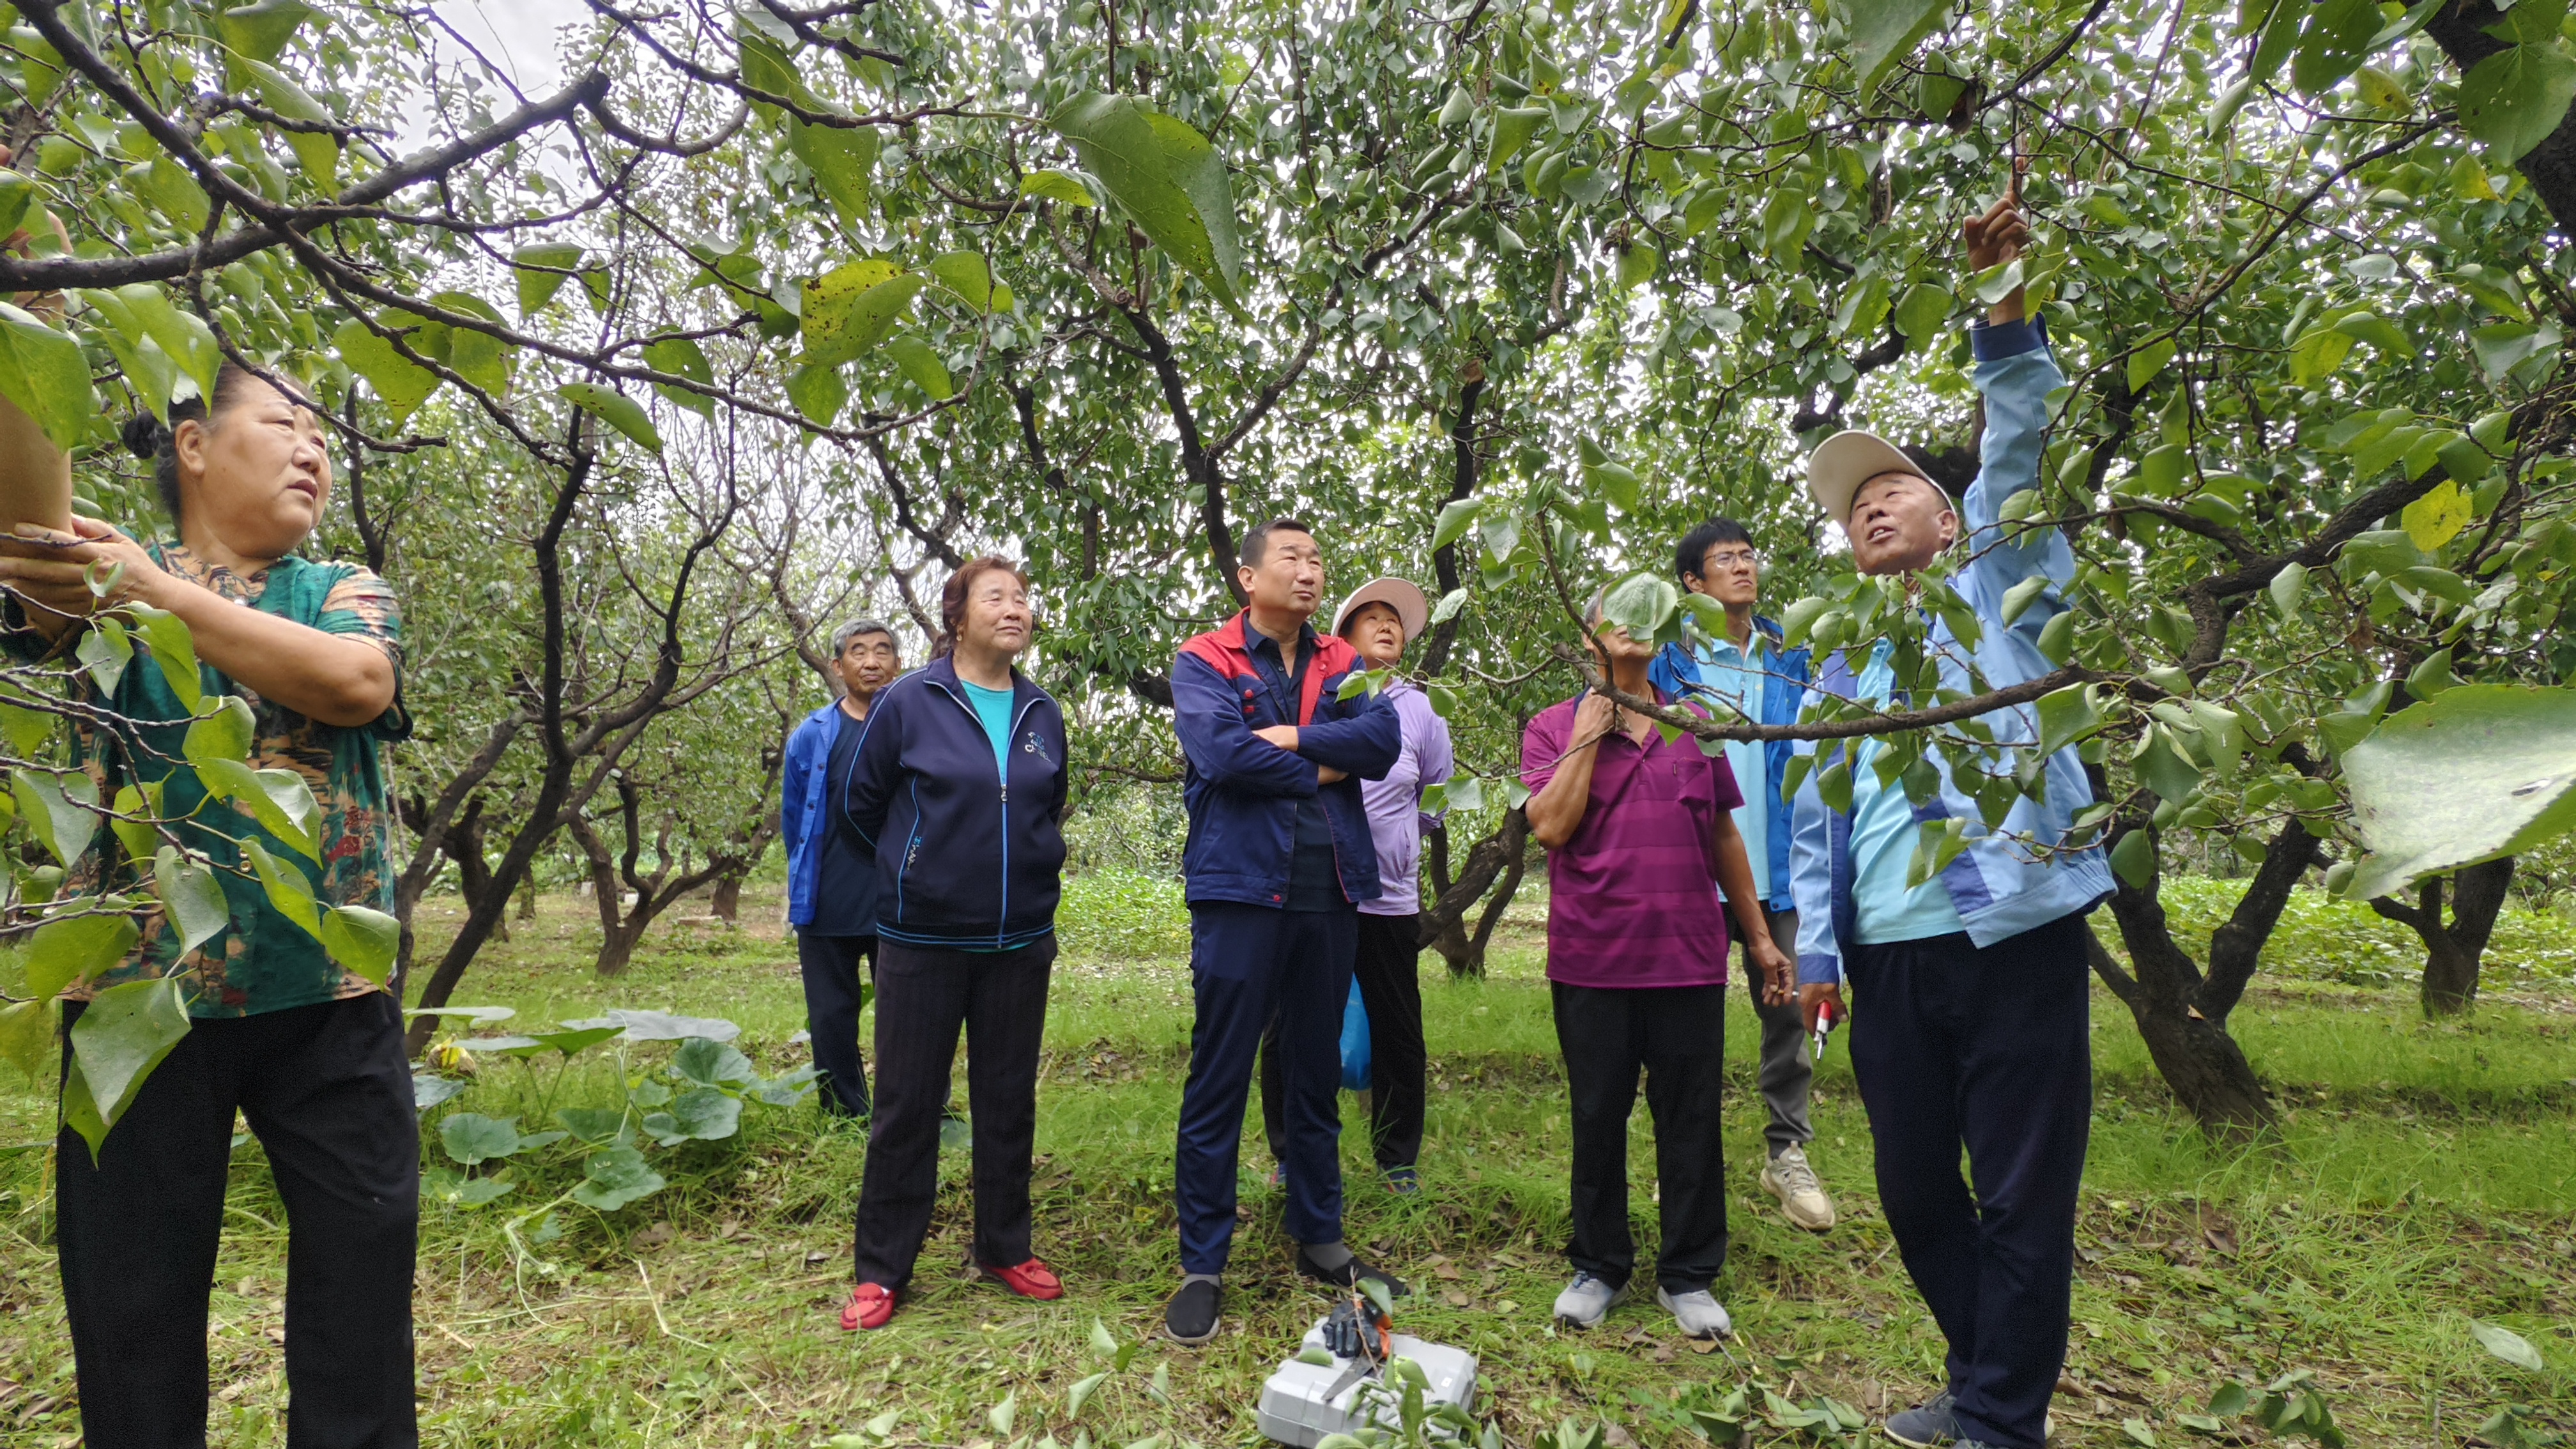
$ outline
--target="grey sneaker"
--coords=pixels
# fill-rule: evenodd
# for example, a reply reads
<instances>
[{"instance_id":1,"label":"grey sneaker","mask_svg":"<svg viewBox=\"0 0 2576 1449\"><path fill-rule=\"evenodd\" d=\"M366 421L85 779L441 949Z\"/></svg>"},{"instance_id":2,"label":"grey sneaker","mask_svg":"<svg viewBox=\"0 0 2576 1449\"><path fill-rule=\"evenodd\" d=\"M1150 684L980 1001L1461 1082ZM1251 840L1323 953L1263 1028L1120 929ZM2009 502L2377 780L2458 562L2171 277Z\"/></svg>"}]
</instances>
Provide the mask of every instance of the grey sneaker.
<instances>
[{"instance_id":1,"label":"grey sneaker","mask_svg":"<svg viewBox=\"0 0 2576 1449\"><path fill-rule=\"evenodd\" d=\"M1588 1329L1599 1324L1611 1308L1624 1294L1624 1287L1614 1287L1606 1281L1586 1272L1578 1272L1570 1284L1555 1300L1554 1315L1556 1319L1573 1327Z\"/></svg>"},{"instance_id":2,"label":"grey sneaker","mask_svg":"<svg viewBox=\"0 0 2576 1449\"><path fill-rule=\"evenodd\" d=\"M1800 1146L1792 1145L1770 1159L1760 1175L1760 1185L1779 1199L1786 1215L1794 1225L1810 1231L1824 1231L1834 1226L1838 1218L1834 1207Z\"/></svg>"},{"instance_id":3,"label":"grey sneaker","mask_svg":"<svg viewBox=\"0 0 2576 1449\"><path fill-rule=\"evenodd\" d=\"M1890 1415L1882 1428L1889 1439L1910 1449L1928 1449L1952 1443L1957 1437L1957 1425L1954 1411L1955 1395L1946 1389L1928 1402Z\"/></svg>"},{"instance_id":4,"label":"grey sneaker","mask_svg":"<svg viewBox=\"0 0 2576 1449\"><path fill-rule=\"evenodd\" d=\"M1658 1287L1657 1302L1672 1314L1684 1335L1696 1339L1712 1339L1731 1334L1731 1320L1726 1309L1706 1289L1676 1294Z\"/></svg>"}]
</instances>

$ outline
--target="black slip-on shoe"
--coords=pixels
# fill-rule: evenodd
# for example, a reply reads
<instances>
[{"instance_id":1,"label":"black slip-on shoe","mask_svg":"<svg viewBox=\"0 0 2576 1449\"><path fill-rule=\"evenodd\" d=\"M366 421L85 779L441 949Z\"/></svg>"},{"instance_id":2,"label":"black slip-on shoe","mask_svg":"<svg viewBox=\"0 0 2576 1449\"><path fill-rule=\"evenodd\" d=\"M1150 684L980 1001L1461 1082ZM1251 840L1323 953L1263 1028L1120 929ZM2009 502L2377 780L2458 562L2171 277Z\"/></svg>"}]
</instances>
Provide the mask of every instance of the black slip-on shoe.
<instances>
[{"instance_id":1,"label":"black slip-on shoe","mask_svg":"<svg viewBox=\"0 0 2576 1449\"><path fill-rule=\"evenodd\" d=\"M1168 1302L1164 1327L1168 1337L1181 1344L1195 1346L1205 1344L1215 1337L1220 1325L1221 1284L1202 1279L1185 1283Z\"/></svg>"},{"instance_id":2,"label":"black slip-on shoe","mask_svg":"<svg viewBox=\"0 0 2576 1449\"><path fill-rule=\"evenodd\" d=\"M1326 1270L1315 1262L1302 1244L1295 1257L1295 1267L1301 1275L1313 1280L1347 1288L1354 1286L1363 1278L1374 1278L1384 1285L1390 1297L1408 1297L1409 1289L1401 1281L1354 1256L1338 1270Z\"/></svg>"}]
</instances>

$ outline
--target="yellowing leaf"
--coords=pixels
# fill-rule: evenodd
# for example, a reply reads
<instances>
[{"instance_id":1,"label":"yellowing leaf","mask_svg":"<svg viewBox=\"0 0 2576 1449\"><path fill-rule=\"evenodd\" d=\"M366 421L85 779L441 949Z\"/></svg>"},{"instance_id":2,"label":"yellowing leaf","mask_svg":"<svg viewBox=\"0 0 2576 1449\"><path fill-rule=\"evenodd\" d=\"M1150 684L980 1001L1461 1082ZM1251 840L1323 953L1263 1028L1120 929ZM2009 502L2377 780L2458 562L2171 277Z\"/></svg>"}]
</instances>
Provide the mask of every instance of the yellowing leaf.
<instances>
[{"instance_id":1,"label":"yellowing leaf","mask_svg":"<svg viewBox=\"0 0 2576 1449\"><path fill-rule=\"evenodd\" d=\"M827 366L852 360L879 344L926 283L923 275L900 272L893 264L876 258L848 263L802 285L801 326L804 343L804 363Z\"/></svg>"},{"instance_id":2,"label":"yellowing leaf","mask_svg":"<svg viewBox=\"0 0 2576 1449\"><path fill-rule=\"evenodd\" d=\"M2471 502L2455 481L2447 479L2401 511L2401 523L2408 536L2419 549L2431 554L2456 536L2473 518Z\"/></svg>"}]
</instances>

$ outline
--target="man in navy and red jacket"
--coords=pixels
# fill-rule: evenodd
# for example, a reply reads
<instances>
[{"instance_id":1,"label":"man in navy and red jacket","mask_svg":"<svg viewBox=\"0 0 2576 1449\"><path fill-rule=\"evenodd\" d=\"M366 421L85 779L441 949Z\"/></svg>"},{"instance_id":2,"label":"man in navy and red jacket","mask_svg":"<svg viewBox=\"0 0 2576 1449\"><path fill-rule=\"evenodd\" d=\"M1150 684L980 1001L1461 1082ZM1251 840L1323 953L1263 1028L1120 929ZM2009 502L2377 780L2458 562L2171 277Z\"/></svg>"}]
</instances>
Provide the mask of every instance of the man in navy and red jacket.
<instances>
[{"instance_id":1,"label":"man in navy and red jacket","mask_svg":"<svg viewBox=\"0 0 2576 1449\"><path fill-rule=\"evenodd\" d=\"M1358 782L1383 777L1399 758L1398 715L1375 691L1338 695L1360 660L1346 640L1318 634L1309 621L1323 601L1324 567L1311 528L1278 518L1246 532L1237 577L1249 602L1243 612L1183 646L1172 672L1176 730L1187 761L1184 793L1191 826L1183 862L1191 917L1195 1012L1191 1064L1180 1112L1174 1176L1184 1282L1167 1307L1166 1333L1185 1344L1213 1338L1236 1213L1237 1158L1249 1081L1265 1028L1275 1015L1287 1101L1284 1140L1285 1221L1301 1273L1339 1285L1385 1275L1359 1261L1342 1241L1338 1129L1339 1034L1357 952L1356 904L1380 895L1377 859Z\"/></svg>"}]
</instances>

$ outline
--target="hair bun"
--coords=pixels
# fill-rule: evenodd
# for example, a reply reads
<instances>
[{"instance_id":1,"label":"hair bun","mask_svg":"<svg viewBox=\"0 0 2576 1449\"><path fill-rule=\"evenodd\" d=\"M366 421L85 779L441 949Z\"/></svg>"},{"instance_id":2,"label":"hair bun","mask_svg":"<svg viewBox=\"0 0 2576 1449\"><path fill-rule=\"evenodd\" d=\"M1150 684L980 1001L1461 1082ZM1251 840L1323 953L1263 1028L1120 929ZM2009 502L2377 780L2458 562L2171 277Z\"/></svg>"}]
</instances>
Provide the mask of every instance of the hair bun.
<instances>
[{"instance_id":1,"label":"hair bun","mask_svg":"<svg viewBox=\"0 0 2576 1449\"><path fill-rule=\"evenodd\" d=\"M138 412L125 421L121 429L121 439L128 450L139 459L150 460L158 455L171 438L171 431L161 420L148 412Z\"/></svg>"}]
</instances>

